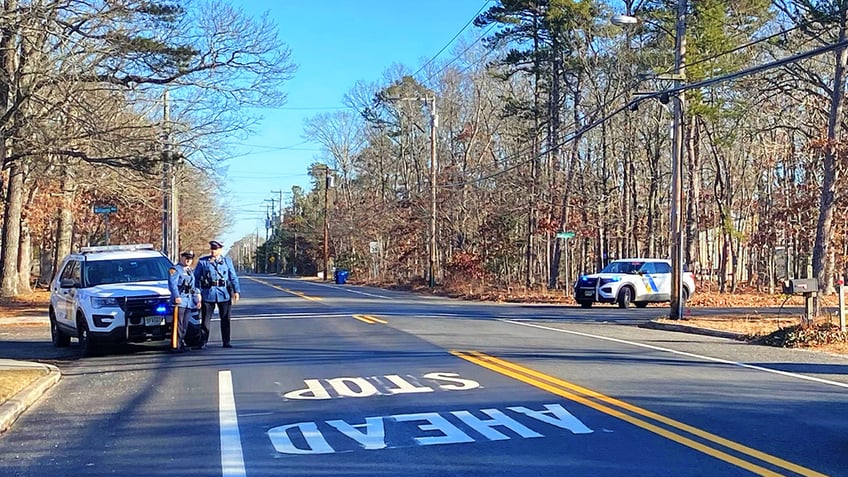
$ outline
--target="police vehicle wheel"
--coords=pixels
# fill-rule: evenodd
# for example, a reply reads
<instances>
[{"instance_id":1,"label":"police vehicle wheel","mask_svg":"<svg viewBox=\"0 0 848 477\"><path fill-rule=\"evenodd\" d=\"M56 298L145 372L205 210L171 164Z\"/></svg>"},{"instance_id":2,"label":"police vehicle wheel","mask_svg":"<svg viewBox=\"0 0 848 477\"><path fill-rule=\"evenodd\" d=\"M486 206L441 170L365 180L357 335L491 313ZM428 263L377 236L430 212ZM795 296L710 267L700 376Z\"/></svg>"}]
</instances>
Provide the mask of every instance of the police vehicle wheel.
<instances>
[{"instance_id":1,"label":"police vehicle wheel","mask_svg":"<svg viewBox=\"0 0 848 477\"><path fill-rule=\"evenodd\" d=\"M79 353L80 357L89 357L94 355L96 347L92 342L87 325L83 319L79 319L77 323L78 329L78 339L80 347Z\"/></svg>"},{"instance_id":2,"label":"police vehicle wheel","mask_svg":"<svg viewBox=\"0 0 848 477\"><path fill-rule=\"evenodd\" d=\"M628 308L631 302L633 293L631 287L625 286L619 291L618 298L618 304L619 308Z\"/></svg>"},{"instance_id":3,"label":"police vehicle wheel","mask_svg":"<svg viewBox=\"0 0 848 477\"><path fill-rule=\"evenodd\" d=\"M690 292L689 292L688 288L684 287L683 286L681 296L682 300L684 303L688 301Z\"/></svg>"},{"instance_id":4,"label":"police vehicle wheel","mask_svg":"<svg viewBox=\"0 0 848 477\"><path fill-rule=\"evenodd\" d=\"M53 309L51 308L49 311L50 326L51 332L51 340L54 347L65 347L69 346L71 337L63 332L61 330L58 326Z\"/></svg>"}]
</instances>

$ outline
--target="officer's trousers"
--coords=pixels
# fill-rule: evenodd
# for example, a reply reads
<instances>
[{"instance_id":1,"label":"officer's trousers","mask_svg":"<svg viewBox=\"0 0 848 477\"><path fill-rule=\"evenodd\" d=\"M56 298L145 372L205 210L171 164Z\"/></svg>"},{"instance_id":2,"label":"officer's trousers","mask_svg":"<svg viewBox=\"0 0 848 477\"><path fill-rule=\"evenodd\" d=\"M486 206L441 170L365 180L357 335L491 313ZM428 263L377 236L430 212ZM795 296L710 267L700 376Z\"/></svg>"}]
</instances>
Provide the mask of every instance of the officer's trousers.
<instances>
[{"instance_id":1,"label":"officer's trousers","mask_svg":"<svg viewBox=\"0 0 848 477\"><path fill-rule=\"evenodd\" d=\"M217 305L221 326L221 333L223 344L229 344L230 340L230 320L231 300L219 302L214 302L202 301L202 327L205 332L205 340L208 340L210 328L209 323L214 313L215 308Z\"/></svg>"},{"instance_id":2,"label":"officer's trousers","mask_svg":"<svg viewBox=\"0 0 848 477\"><path fill-rule=\"evenodd\" d=\"M188 307L179 306L178 308L177 320L178 318L178 336L177 345L180 349L184 346L184 342L187 330L188 322L191 311Z\"/></svg>"}]
</instances>

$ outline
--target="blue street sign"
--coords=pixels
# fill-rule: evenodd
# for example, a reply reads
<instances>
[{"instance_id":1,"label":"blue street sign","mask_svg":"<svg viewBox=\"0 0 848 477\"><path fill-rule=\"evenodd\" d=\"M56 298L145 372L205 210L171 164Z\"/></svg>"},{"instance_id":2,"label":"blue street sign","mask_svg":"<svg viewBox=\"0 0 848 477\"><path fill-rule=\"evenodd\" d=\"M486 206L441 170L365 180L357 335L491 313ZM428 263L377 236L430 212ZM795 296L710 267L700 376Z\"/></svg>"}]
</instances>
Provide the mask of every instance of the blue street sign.
<instances>
[{"instance_id":1,"label":"blue street sign","mask_svg":"<svg viewBox=\"0 0 848 477\"><path fill-rule=\"evenodd\" d=\"M94 206L93 209L94 213L99 214L105 214L117 212L118 209L117 206L111 205L104 205L100 206Z\"/></svg>"}]
</instances>

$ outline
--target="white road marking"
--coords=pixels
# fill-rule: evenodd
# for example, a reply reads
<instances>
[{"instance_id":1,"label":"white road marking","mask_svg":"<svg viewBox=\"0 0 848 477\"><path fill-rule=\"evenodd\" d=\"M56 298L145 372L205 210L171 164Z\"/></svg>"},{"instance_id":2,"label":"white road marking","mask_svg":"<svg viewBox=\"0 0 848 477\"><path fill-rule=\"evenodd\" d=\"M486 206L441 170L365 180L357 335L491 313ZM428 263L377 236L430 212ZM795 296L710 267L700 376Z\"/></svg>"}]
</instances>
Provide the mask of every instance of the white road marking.
<instances>
[{"instance_id":1,"label":"white road marking","mask_svg":"<svg viewBox=\"0 0 848 477\"><path fill-rule=\"evenodd\" d=\"M351 293L358 294L371 297L385 299L394 299L390 296L380 295L372 293L365 292L358 290L354 289L352 285L347 285L343 287L336 285L327 283L311 282L306 282L312 285L317 286L328 287L333 288L337 290L342 290Z\"/></svg>"},{"instance_id":2,"label":"white road marking","mask_svg":"<svg viewBox=\"0 0 848 477\"><path fill-rule=\"evenodd\" d=\"M219 418L222 473L222 477L244 477L246 474L233 392L231 370L219 371Z\"/></svg>"},{"instance_id":3,"label":"white road marking","mask_svg":"<svg viewBox=\"0 0 848 477\"><path fill-rule=\"evenodd\" d=\"M652 345L586 333L515 321L508 319L500 319L501 321L512 324L558 332L608 341L661 351L697 359L736 366L749 369L771 373L787 377L840 387L843 388L848 388L848 384L837 382L815 377L767 368L759 366L690 353Z\"/></svg>"}]
</instances>

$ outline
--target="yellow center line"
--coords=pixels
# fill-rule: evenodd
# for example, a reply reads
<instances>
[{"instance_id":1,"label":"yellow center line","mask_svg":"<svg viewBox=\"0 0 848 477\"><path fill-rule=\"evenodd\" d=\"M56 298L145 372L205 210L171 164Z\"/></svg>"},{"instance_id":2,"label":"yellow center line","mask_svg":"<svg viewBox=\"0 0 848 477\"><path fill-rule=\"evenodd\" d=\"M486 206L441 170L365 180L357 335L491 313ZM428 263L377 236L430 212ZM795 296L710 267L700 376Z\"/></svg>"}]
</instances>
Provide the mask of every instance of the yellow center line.
<instances>
[{"instance_id":1,"label":"yellow center line","mask_svg":"<svg viewBox=\"0 0 848 477\"><path fill-rule=\"evenodd\" d=\"M246 278L256 282L270 287L302 298L307 300L319 302L321 301L321 298L308 296L300 292L295 291L287 289L259 279L252 277L247 276L243 278Z\"/></svg>"},{"instance_id":2,"label":"yellow center line","mask_svg":"<svg viewBox=\"0 0 848 477\"><path fill-rule=\"evenodd\" d=\"M351 316L360 321L370 324L387 324L388 322L384 320L368 315L355 314Z\"/></svg>"},{"instance_id":3,"label":"yellow center line","mask_svg":"<svg viewBox=\"0 0 848 477\"><path fill-rule=\"evenodd\" d=\"M592 398L646 417L747 455L805 476L814 477L826 477L822 474L792 463L669 418L588 389L513 363L478 352L451 351L454 355L478 365L595 409L599 411L626 421L637 426L694 449L750 471L759 475L776 476L780 474L713 448L620 411L588 399ZM579 394L573 394L565 389L569 389Z\"/></svg>"}]
</instances>

